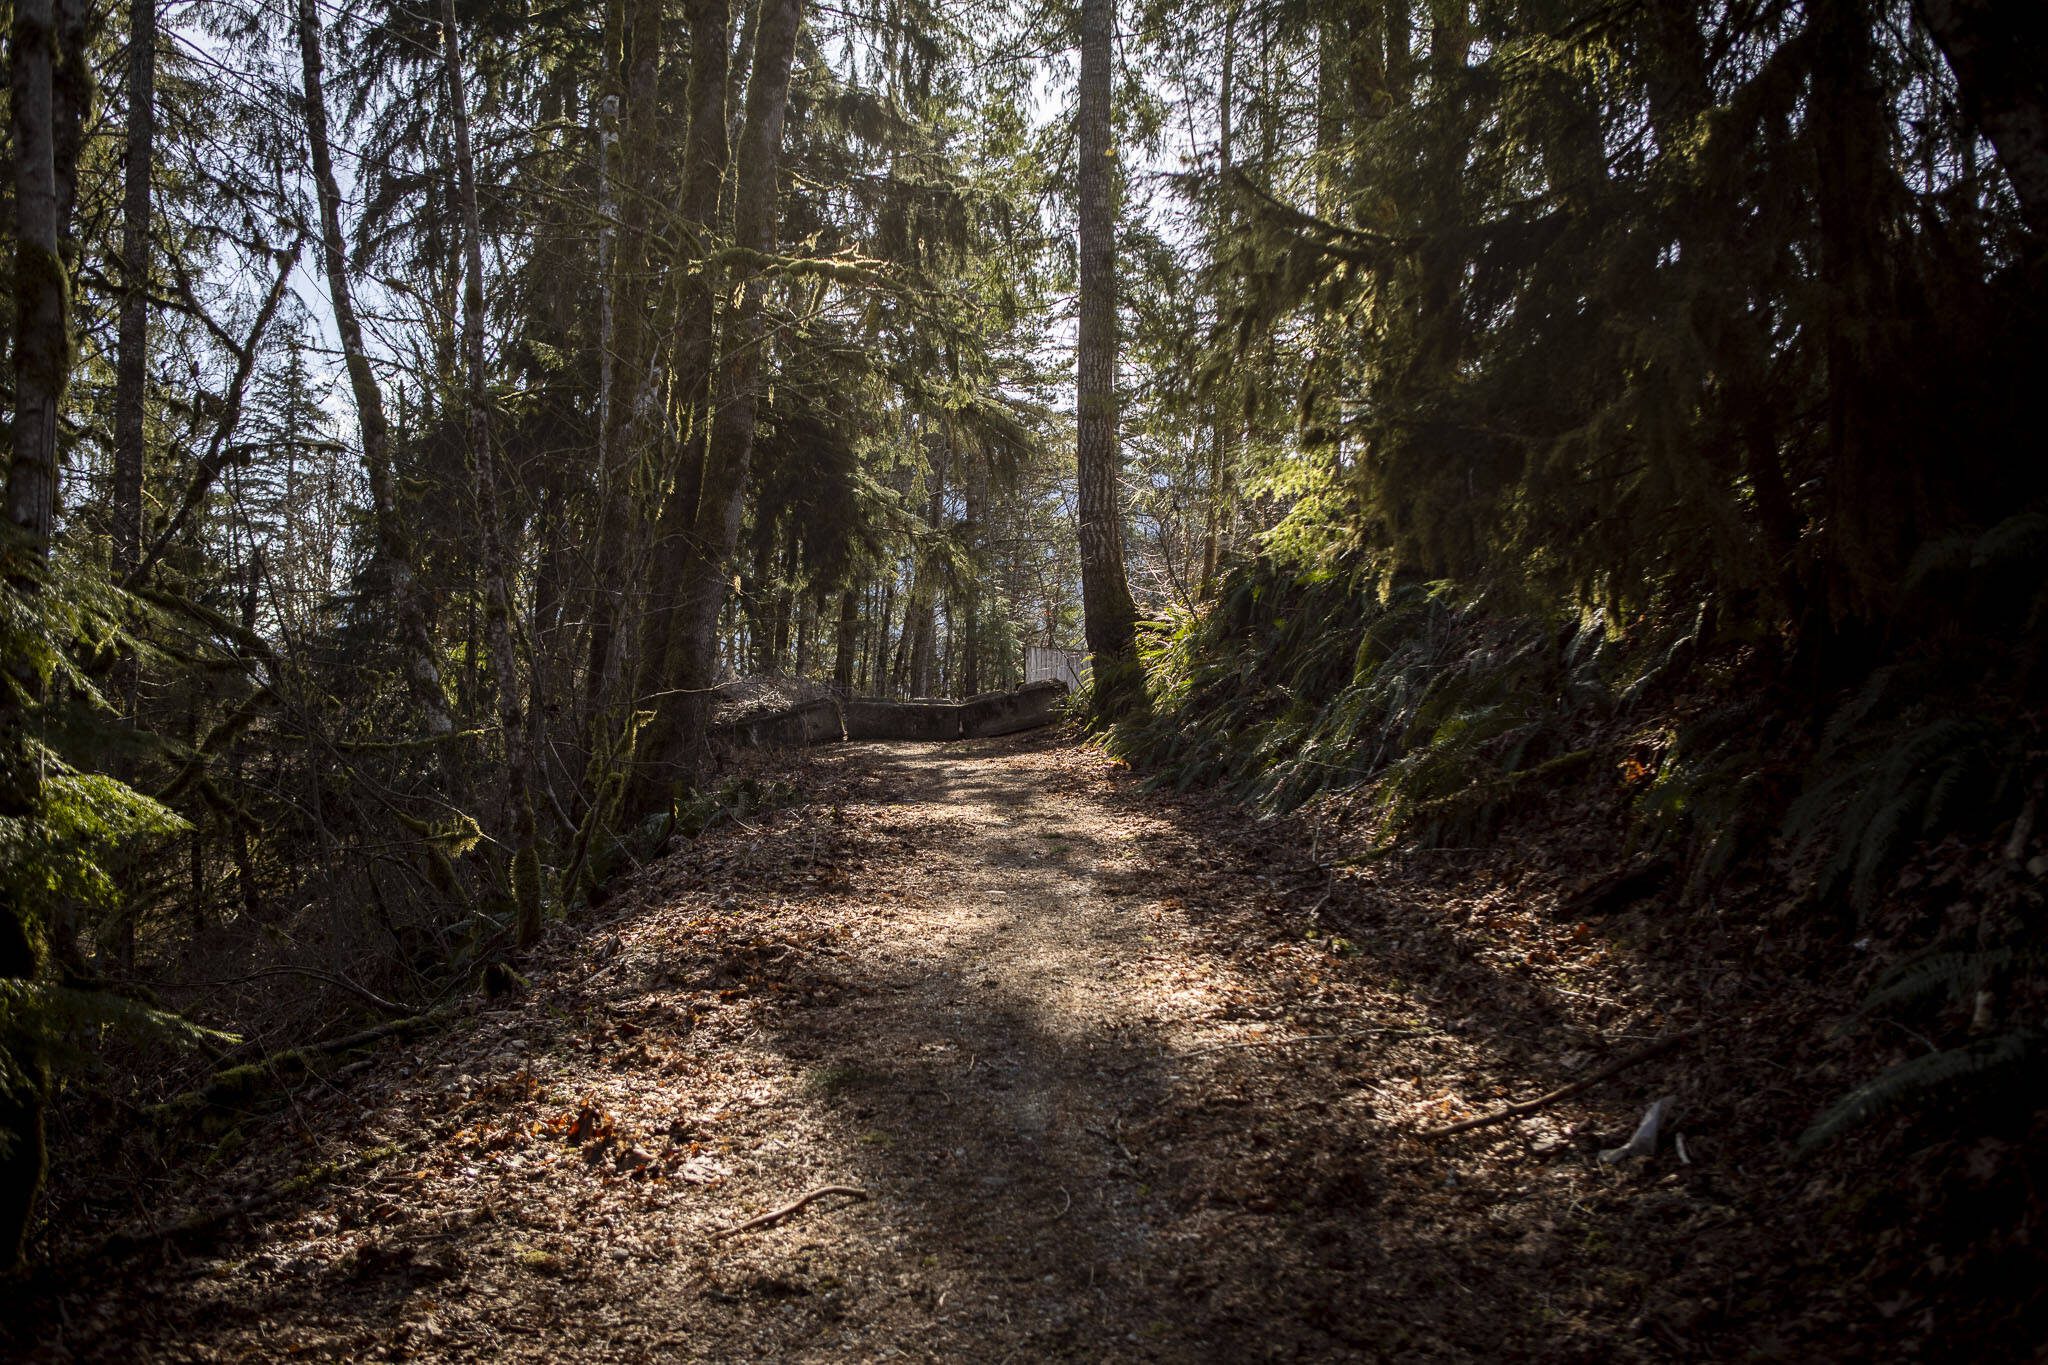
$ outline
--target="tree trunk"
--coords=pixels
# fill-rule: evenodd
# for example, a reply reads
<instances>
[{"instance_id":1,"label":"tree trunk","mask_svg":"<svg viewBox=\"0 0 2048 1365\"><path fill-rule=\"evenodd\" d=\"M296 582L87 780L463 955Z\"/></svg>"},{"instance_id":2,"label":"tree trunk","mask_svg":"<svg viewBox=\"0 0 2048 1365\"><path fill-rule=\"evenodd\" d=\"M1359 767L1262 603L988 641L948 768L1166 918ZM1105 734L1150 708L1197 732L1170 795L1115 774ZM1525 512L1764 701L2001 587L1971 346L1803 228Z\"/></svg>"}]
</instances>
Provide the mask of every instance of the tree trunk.
<instances>
[{"instance_id":1,"label":"tree trunk","mask_svg":"<svg viewBox=\"0 0 2048 1365\"><path fill-rule=\"evenodd\" d=\"M931 618L924 609L921 595L914 589L904 598L904 618L898 641L897 658L892 677L892 691L899 696L911 699L923 695L915 674L915 660L924 647L924 634Z\"/></svg>"},{"instance_id":2,"label":"tree trunk","mask_svg":"<svg viewBox=\"0 0 2048 1365\"><path fill-rule=\"evenodd\" d=\"M241 800L237 798L228 809L231 854L235 862L238 890L245 915L253 922L262 922L263 914L249 835L251 820ZM258 630L257 609L259 586L264 570L264 557L260 548L250 557L243 586L241 620L244 631L253 639ZM242 791L248 747L243 736L237 736L229 751L230 790L239 795ZM131 925L133 919L123 916Z\"/></svg>"},{"instance_id":3,"label":"tree trunk","mask_svg":"<svg viewBox=\"0 0 2048 1365\"><path fill-rule=\"evenodd\" d=\"M911 696L925 697L936 695L933 675L937 649L936 609L939 593L938 550L923 552L917 560L911 599L917 631L910 639L906 687ZM944 497L950 469L950 443L931 432L927 424L921 444L928 453L936 446L937 456L931 461L925 521L933 537L942 535L944 527Z\"/></svg>"},{"instance_id":4,"label":"tree trunk","mask_svg":"<svg viewBox=\"0 0 2048 1365\"><path fill-rule=\"evenodd\" d=\"M55 517L58 417L69 378L71 305L68 274L61 254L71 169L61 161L57 69L74 55L61 51L72 30L50 0L16 0L10 52L11 139L15 173L14 404L6 498L6 540L0 546L7 595L32 598L40 589ZM26 1047L5 1059L23 1078L0 1095L0 1270L17 1266L46 1165L43 1111L48 1085L47 1065L38 1052ZM7 686L0 687L0 816L33 820L41 807L41 765L30 743L31 708L40 702L41 678L24 660L9 657ZM0 980L33 980L42 968L40 907L0 891Z\"/></svg>"},{"instance_id":5,"label":"tree trunk","mask_svg":"<svg viewBox=\"0 0 2048 1365\"><path fill-rule=\"evenodd\" d=\"M840 594L834 658L833 686L843 696L851 695L855 682L856 655L859 641L859 600L855 588L845 588Z\"/></svg>"},{"instance_id":6,"label":"tree trunk","mask_svg":"<svg viewBox=\"0 0 2048 1365\"><path fill-rule=\"evenodd\" d=\"M793 587L799 560L800 542L793 528L784 548L783 562L774 589L772 620L771 672L779 670L791 657L791 632L796 605ZM801 677L802 665L799 659L794 665L794 674Z\"/></svg>"},{"instance_id":7,"label":"tree trunk","mask_svg":"<svg viewBox=\"0 0 2048 1365\"><path fill-rule=\"evenodd\" d=\"M1226 424L1235 420L1232 395L1224 391L1211 399L1211 445L1201 574L1197 595L1199 600L1207 601L1215 596L1223 549L1223 537L1230 493L1227 482L1229 458ZM1232 170L1233 105L1239 7L1234 2L1226 17L1218 97L1219 130L1217 231L1219 243L1228 237L1232 223L1230 178Z\"/></svg>"},{"instance_id":8,"label":"tree trunk","mask_svg":"<svg viewBox=\"0 0 2048 1365\"><path fill-rule=\"evenodd\" d=\"M773 579L774 551L774 526L771 519L761 518L756 523L750 570L743 576L741 597L736 605L746 627L748 649L734 651L735 660L745 658L750 652L753 672L766 675L776 671L773 642L775 637L774 596L769 587Z\"/></svg>"},{"instance_id":9,"label":"tree trunk","mask_svg":"<svg viewBox=\"0 0 2048 1365\"><path fill-rule=\"evenodd\" d=\"M626 674L626 605L640 523L630 484L639 452L631 446L648 428L655 376L651 373L654 334L650 210L657 193L656 177L661 155L658 79L662 9L661 0L630 0L629 4L607 8L607 23L619 31L607 37L607 73L623 69L623 133L612 137L611 93L605 94L600 252L618 227L616 243L610 251L600 326L602 421L597 459L598 525L589 613L583 715L586 744L593 757L613 747L611 713ZM615 221L611 208L614 160L626 194ZM586 795L597 785L586 777Z\"/></svg>"},{"instance_id":10,"label":"tree trunk","mask_svg":"<svg viewBox=\"0 0 2048 1365\"><path fill-rule=\"evenodd\" d=\"M895 604L896 574L892 565L885 574L879 593L880 608L875 617L875 627L872 647L864 660L863 690L878 696L888 695L890 689L889 666L889 639Z\"/></svg>"},{"instance_id":11,"label":"tree trunk","mask_svg":"<svg viewBox=\"0 0 2048 1365\"><path fill-rule=\"evenodd\" d=\"M677 778L671 760L689 746L687 712L707 699L684 689L709 688L715 671L715 656L683 680L670 664L683 647L684 621L702 614L686 597L695 562L702 556L695 534L708 451L715 310L711 249L722 184L730 157L726 112L729 78L730 0L692 0L687 8L692 42L683 194L677 212L687 241L671 348L674 372L673 401L683 420L681 459L674 486L663 505L653 547L653 576L639 663L639 693L653 701L653 717L642 733L640 748L656 765L643 769L631 800L644 803L658 784ZM711 603L712 635L722 600Z\"/></svg>"},{"instance_id":12,"label":"tree trunk","mask_svg":"<svg viewBox=\"0 0 2048 1365\"><path fill-rule=\"evenodd\" d=\"M814 593L806 592L796 599L792 614L794 623L794 676L801 679L808 676L812 666L818 616L819 599Z\"/></svg>"},{"instance_id":13,"label":"tree trunk","mask_svg":"<svg viewBox=\"0 0 2048 1365\"><path fill-rule=\"evenodd\" d=\"M2012 184L2028 228L2037 235L2048 234L2048 42L2043 39L2038 6L1996 0L1915 0L1914 8L1954 74L1965 113L1991 143Z\"/></svg>"},{"instance_id":14,"label":"tree trunk","mask_svg":"<svg viewBox=\"0 0 2048 1365\"><path fill-rule=\"evenodd\" d=\"M978 695L982 690L983 673L979 623L979 606L984 592L988 554L988 538L985 527L987 514L989 471L986 459L968 462L960 480L966 519L965 531L975 558L976 574L965 586L961 691L966 696Z\"/></svg>"},{"instance_id":15,"label":"tree trunk","mask_svg":"<svg viewBox=\"0 0 2048 1365\"><path fill-rule=\"evenodd\" d=\"M1078 125L1079 153L1079 290L1077 354L1077 442L1079 537L1086 638L1092 658L1096 712L1112 720L1131 709L1143 696L1135 649L1135 611L1125 570L1118 491L1120 468L1118 444L1115 168L1111 110L1115 0L1082 0Z\"/></svg>"},{"instance_id":16,"label":"tree trunk","mask_svg":"<svg viewBox=\"0 0 2048 1365\"><path fill-rule=\"evenodd\" d=\"M1897 293L1890 279L1894 249L1883 232L1885 181L1889 173L1887 113L1876 73L1878 41L1871 17L1859 0L1812 0L1807 20L1819 37L1811 80L1814 98L1828 116L1816 121L1817 173L1813 188L1819 236L1816 271L1828 284L1828 301L1818 320L1826 358L1825 443L1828 459L1830 588L1820 605L1836 614L1835 626L1849 626L1845 642L1890 618L1894 587L1920 534L1916 521L1927 505L1921 470L1905 459L1885 429L1890 395L1875 380L1870 360L1872 319L1895 314ZM1846 667L1863 667L1860 642L1851 644Z\"/></svg>"},{"instance_id":17,"label":"tree trunk","mask_svg":"<svg viewBox=\"0 0 2048 1365\"><path fill-rule=\"evenodd\" d=\"M116 581L124 580L139 560L143 528L144 428L148 316L148 280L153 152L156 25L155 0L131 0L128 111L122 233L122 288L117 347L112 505L112 565ZM132 706L133 668L124 668L123 689Z\"/></svg>"},{"instance_id":18,"label":"tree trunk","mask_svg":"<svg viewBox=\"0 0 2048 1365\"><path fill-rule=\"evenodd\" d=\"M359 420L363 464L371 498L374 535L407 659L406 676L430 736L449 737L455 729L445 692L439 652L428 625L410 543L397 503L387 420L380 388L366 350L351 291L324 98L317 0L299 0L297 34L301 53L307 132L321 219L323 256L332 307ZM442 772L452 791L454 766L444 748L438 748Z\"/></svg>"},{"instance_id":19,"label":"tree trunk","mask_svg":"<svg viewBox=\"0 0 2048 1365\"><path fill-rule=\"evenodd\" d=\"M935 693L933 676L936 641L936 594L929 585L917 597L917 626L914 644L909 659L907 690L912 697L929 697Z\"/></svg>"},{"instance_id":20,"label":"tree trunk","mask_svg":"<svg viewBox=\"0 0 2048 1365\"><path fill-rule=\"evenodd\" d=\"M11 74L17 225L15 249L15 405L7 496L8 521L23 539L7 550L39 560L46 556L54 521L59 407L69 378L70 293L68 275L59 250L62 233L55 159L54 60L56 25L51 0L27 0L16 5ZM22 814L34 808L32 803L6 813Z\"/></svg>"},{"instance_id":21,"label":"tree trunk","mask_svg":"<svg viewBox=\"0 0 2048 1365\"><path fill-rule=\"evenodd\" d=\"M464 235L463 334L468 443L483 544L483 571L486 581L486 627L495 688L498 721L506 760L507 842L513 851L511 888L516 908L516 943L524 948L540 935L542 910L529 717L522 702L512 631L514 612L508 529L500 493L501 482L490 437L485 364L483 269L480 217L459 34L453 0L442 0L441 15Z\"/></svg>"}]
</instances>

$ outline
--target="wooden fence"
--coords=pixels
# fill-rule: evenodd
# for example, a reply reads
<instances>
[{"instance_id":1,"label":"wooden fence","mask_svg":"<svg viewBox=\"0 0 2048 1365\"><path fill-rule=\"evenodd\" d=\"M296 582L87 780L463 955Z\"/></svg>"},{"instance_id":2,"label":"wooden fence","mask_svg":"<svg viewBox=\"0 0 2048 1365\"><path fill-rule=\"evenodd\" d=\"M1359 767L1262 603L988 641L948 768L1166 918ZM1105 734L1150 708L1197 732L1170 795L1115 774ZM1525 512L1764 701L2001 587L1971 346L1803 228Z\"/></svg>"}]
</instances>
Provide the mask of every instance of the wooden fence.
<instances>
[{"instance_id":1,"label":"wooden fence","mask_svg":"<svg viewBox=\"0 0 2048 1365\"><path fill-rule=\"evenodd\" d=\"M1029 684L1044 681L1058 681L1064 683L1069 691L1077 693L1083 689L1088 670L1087 658L1083 651L1041 646L1026 646L1025 683Z\"/></svg>"}]
</instances>

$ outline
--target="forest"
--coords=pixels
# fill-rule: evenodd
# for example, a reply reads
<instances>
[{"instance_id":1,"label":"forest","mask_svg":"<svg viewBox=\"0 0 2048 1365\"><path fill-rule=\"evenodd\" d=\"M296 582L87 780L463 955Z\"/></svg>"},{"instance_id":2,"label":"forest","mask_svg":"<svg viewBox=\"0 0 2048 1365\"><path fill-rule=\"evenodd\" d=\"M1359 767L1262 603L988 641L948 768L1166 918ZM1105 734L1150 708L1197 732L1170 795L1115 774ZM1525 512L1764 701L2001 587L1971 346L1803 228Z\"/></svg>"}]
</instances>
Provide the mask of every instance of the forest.
<instances>
[{"instance_id":1,"label":"forest","mask_svg":"<svg viewBox=\"0 0 2048 1365\"><path fill-rule=\"evenodd\" d=\"M34 1359L505 1358L869 1358L2022 1358L2041 1346L2048 1019L2048 475L2032 396L2048 354L2048 39L2013 0L4 0L8 81L0 139L6 523L0 530L0 1229L0 1351ZM1052 726L1002 738L952 718L1028 695L1045 657L1086 661ZM861 741L854 703L954 726L941 741ZM762 719L803 713L852 743L759 744Z\"/></svg>"}]
</instances>

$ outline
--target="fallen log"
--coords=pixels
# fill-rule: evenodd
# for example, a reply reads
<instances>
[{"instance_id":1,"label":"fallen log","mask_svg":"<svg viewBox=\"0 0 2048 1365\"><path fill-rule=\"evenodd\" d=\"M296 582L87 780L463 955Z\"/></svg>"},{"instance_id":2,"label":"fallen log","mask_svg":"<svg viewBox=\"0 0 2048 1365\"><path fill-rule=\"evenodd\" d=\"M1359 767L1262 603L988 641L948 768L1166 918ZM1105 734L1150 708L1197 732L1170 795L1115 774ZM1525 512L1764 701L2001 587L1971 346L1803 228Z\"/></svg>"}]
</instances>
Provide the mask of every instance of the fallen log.
<instances>
[{"instance_id":1,"label":"fallen log","mask_svg":"<svg viewBox=\"0 0 2048 1365\"><path fill-rule=\"evenodd\" d=\"M313 1059L337 1055L393 1037L407 1037L452 1016L455 1006L445 1005L423 1013L393 1020L338 1038L284 1050L216 1072L206 1084L150 1107L149 1113L159 1118L173 1118L235 1103L310 1071Z\"/></svg>"}]
</instances>

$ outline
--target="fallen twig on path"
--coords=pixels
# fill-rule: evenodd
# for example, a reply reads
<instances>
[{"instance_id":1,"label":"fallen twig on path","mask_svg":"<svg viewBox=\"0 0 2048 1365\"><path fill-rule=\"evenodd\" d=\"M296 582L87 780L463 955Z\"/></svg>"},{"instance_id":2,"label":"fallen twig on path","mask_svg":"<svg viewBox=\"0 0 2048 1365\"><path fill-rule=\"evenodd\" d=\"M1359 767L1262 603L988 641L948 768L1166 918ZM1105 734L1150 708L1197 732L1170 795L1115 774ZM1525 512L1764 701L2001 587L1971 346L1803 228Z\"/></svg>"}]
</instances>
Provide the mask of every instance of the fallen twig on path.
<instances>
[{"instance_id":1,"label":"fallen twig on path","mask_svg":"<svg viewBox=\"0 0 2048 1365\"><path fill-rule=\"evenodd\" d=\"M1423 1138L1439 1138L1503 1122L1522 1116L1583 1092L1640 1063L1661 1055L1699 1036L1703 1029L1695 1028L1668 1036L1620 1059L1590 1076L1533 1099L1509 1105L1486 1114L1440 1127L1422 1130L1416 1135Z\"/></svg>"},{"instance_id":2,"label":"fallen twig on path","mask_svg":"<svg viewBox=\"0 0 2048 1365\"><path fill-rule=\"evenodd\" d=\"M717 1230L712 1235L715 1241L756 1229L771 1226L817 1200L834 1194L845 1195L857 1201L870 1199L868 1192L861 1188L841 1185L827 1185L811 1190L785 1205L735 1225Z\"/></svg>"},{"instance_id":3,"label":"fallen twig on path","mask_svg":"<svg viewBox=\"0 0 2048 1365\"><path fill-rule=\"evenodd\" d=\"M1423 1030L1394 1027L1377 1027L1375 1028L1318 1034L1260 1038L1215 1044L1181 1053L1168 1054L1168 1060L1181 1060L1219 1051L1268 1046L1278 1046L1391 1034L1414 1033Z\"/></svg>"}]
</instances>

